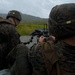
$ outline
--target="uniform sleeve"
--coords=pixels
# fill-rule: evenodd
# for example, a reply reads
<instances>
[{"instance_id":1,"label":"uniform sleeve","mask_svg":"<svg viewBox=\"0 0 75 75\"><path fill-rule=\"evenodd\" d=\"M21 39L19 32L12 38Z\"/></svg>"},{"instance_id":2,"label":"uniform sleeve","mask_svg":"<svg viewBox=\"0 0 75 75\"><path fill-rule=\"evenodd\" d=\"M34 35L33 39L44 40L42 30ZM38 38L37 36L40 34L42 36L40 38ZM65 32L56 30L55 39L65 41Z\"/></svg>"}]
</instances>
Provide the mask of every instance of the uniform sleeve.
<instances>
[{"instance_id":1,"label":"uniform sleeve","mask_svg":"<svg viewBox=\"0 0 75 75\"><path fill-rule=\"evenodd\" d=\"M16 59L14 64L12 68L11 67L11 71L12 75L32 75L32 67L30 63L29 64L28 55L28 49L29 51L28 47L23 44L19 44L10 52L9 57L11 57L12 57ZM11 55L12 55L13 56L11 56ZM12 60L11 59L11 61L12 61Z\"/></svg>"},{"instance_id":2,"label":"uniform sleeve","mask_svg":"<svg viewBox=\"0 0 75 75\"><path fill-rule=\"evenodd\" d=\"M41 45L40 44L36 44L32 46L28 53L29 59L33 67L33 71L37 72L36 73L36 75L38 74L41 75L39 74L43 75L47 75L46 70L46 69L43 58L41 50Z\"/></svg>"}]
</instances>

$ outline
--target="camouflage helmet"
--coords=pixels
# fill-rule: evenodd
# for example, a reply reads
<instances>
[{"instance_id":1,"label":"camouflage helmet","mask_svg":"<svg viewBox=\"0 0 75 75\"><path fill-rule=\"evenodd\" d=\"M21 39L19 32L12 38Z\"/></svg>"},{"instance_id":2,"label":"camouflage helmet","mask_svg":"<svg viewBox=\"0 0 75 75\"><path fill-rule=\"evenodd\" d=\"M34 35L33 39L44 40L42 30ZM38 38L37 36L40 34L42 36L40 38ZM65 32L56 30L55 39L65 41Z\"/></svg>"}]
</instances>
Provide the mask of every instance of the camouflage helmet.
<instances>
[{"instance_id":1,"label":"camouflage helmet","mask_svg":"<svg viewBox=\"0 0 75 75\"><path fill-rule=\"evenodd\" d=\"M21 13L19 11L15 10L10 10L12 11L9 11L6 18L13 17L20 21L21 21Z\"/></svg>"},{"instance_id":2,"label":"camouflage helmet","mask_svg":"<svg viewBox=\"0 0 75 75\"><path fill-rule=\"evenodd\" d=\"M67 3L65 4L57 5L53 7L49 15L48 24L49 33L54 36L55 36L57 40L59 40L67 38L74 36L75 36L75 3Z\"/></svg>"}]
</instances>

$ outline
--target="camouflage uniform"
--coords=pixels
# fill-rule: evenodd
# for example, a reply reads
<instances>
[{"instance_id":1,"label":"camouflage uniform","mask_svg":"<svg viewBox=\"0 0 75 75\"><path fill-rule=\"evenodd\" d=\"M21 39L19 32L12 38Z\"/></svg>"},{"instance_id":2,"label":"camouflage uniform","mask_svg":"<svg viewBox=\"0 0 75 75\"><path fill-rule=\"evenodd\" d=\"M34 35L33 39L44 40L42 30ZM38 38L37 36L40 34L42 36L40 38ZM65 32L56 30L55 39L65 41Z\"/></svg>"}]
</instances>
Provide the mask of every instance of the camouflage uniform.
<instances>
[{"instance_id":1,"label":"camouflage uniform","mask_svg":"<svg viewBox=\"0 0 75 75\"><path fill-rule=\"evenodd\" d=\"M57 42L59 43L55 44L55 49L59 57L59 61L58 62L60 66L63 70L73 74L75 74L75 58L74 60L75 56L75 46L72 46L64 42Z\"/></svg>"},{"instance_id":2,"label":"camouflage uniform","mask_svg":"<svg viewBox=\"0 0 75 75\"><path fill-rule=\"evenodd\" d=\"M63 42L59 42L54 45L54 50L50 49L52 47L50 46L52 43L50 43L50 45L49 46L47 42L46 42L42 45L45 47L41 48L43 47L39 44L35 45L30 49L28 53L29 61L31 62L33 69L33 74L31 75L75 75L75 64L74 57L75 59L74 51L75 53L74 49L75 51L75 46L72 46L67 44ZM44 49L45 51L47 53L44 53Z\"/></svg>"},{"instance_id":3,"label":"camouflage uniform","mask_svg":"<svg viewBox=\"0 0 75 75\"><path fill-rule=\"evenodd\" d=\"M28 59L28 51L29 51L28 47L23 44L18 44L9 54L9 56L10 58L15 60L15 61L13 65L10 69L11 75L32 75L33 70L32 72L32 66Z\"/></svg>"},{"instance_id":4,"label":"camouflage uniform","mask_svg":"<svg viewBox=\"0 0 75 75\"><path fill-rule=\"evenodd\" d=\"M41 49L41 45L38 43L39 44L34 44L31 48L28 53L29 60L31 63L33 67L33 75L47 75L46 69L43 58Z\"/></svg>"},{"instance_id":5,"label":"camouflage uniform","mask_svg":"<svg viewBox=\"0 0 75 75\"><path fill-rule=\"evenodd\" d=\"M20 41L18 34L14 26L15 25L11 25L13 24L11 23L7 20L1 20L0 23L0 70L6 68L8 68L8 62L6 58L7 54L11 51L11 49L17 45Z\"/></svg>"}]
</instances>

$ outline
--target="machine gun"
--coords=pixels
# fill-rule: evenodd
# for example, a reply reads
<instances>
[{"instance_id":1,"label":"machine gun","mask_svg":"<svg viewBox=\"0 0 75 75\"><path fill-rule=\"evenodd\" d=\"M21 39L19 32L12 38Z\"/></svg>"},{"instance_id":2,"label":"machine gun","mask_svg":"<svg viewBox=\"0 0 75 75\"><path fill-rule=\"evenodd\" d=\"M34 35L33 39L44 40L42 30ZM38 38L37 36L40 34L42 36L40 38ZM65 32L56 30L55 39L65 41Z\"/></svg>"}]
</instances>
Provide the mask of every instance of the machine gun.
<instances>
[{"instance_id":1,"label":"machine gun","mask_svg":"<svg viewBox=\"0 0 75 75\"><path fill-rule=\"evenodd\" d=\"M30 34L31 36L35 36L40 37L42 34L44 37L48 37L48 31L46 30L41 29L37 29L31 33Z\"/></svg>"},{"instance_id":2,"label":"machine gun","mask_svg":"<svg viewBox=\"0 0 75 75\"><path fill-rule=\"evenodd\" d=\"M47 24L44 24L44 28L39 29L35 29L34 31L30 33L31 36L35 36L40 37L42 34L44 37L48 37L49 35L47 27Z\"/></svg>"},{"instance_id":3,"label":"machine gun","mask_svg":"<svg viewBox=\"0 0 75 75\"><path fill-rule=\"evenodd\" d=\"M25 44L29 44L31 41L32 43L32 41L35 35L36 36L39 38L42 34L44 37L48 37L49 35L47 27L47 24L44 24L44 28L39 29L35 29L34 31L30 33L31 37L31 39L27 42L23 43Z\"/></svg>"}]
</instances>

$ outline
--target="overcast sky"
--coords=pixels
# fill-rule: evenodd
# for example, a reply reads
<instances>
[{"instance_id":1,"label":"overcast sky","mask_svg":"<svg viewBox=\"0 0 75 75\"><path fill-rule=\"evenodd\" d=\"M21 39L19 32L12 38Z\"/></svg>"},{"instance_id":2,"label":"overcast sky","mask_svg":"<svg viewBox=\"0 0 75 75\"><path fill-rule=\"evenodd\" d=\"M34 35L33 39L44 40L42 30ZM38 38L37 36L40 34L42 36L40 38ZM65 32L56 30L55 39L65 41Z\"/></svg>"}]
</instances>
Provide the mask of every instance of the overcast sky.
<instances>
[{"instance_id":1,"label":"overcast sky","mask_svg":"<svg viewBox=\"0 0 75 75\"><path fill-rule=\"evenodd\" d=\"M15 9L20 11L24 14L32 15L38 17L44 18L48 18L49 14L50 11L52 7L58 4L67 3L75 3L75 0L0 0L0 13L6 13L10 10Z\"/></svg>"}]
</instances>

